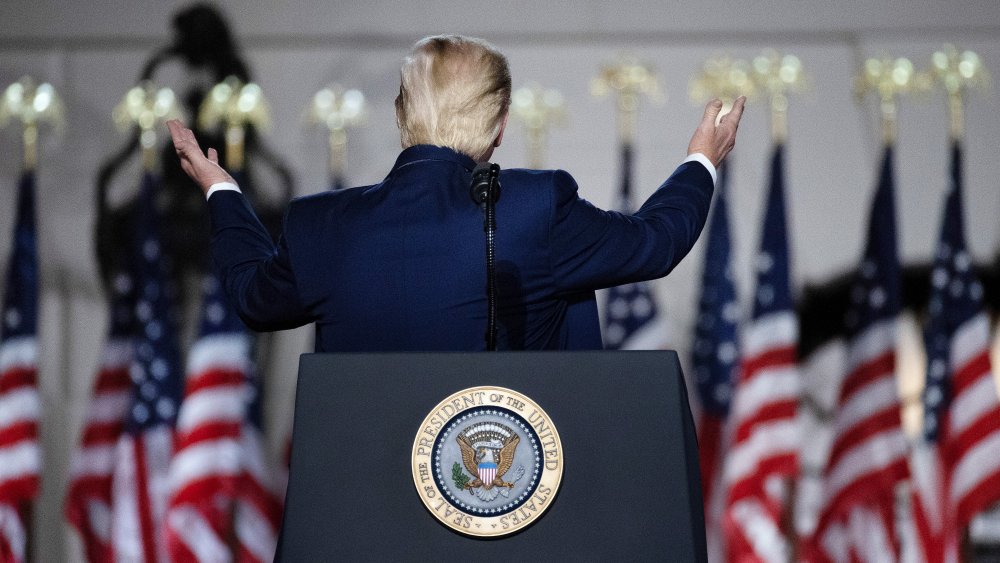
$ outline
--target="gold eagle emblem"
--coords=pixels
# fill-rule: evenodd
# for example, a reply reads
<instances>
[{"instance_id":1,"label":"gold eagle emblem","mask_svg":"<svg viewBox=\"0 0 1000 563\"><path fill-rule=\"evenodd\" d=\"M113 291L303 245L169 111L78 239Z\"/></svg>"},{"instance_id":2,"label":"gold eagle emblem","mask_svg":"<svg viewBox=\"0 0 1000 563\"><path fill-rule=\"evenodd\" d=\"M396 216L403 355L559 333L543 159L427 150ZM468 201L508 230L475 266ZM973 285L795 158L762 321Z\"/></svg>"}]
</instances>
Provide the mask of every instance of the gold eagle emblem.
<instances>
[{"instance_id":1,"label":"gold eagle emblem","mask_svg":"<svg viewBox=\"0 0 1000 563\"><path fill-rule=\"evenodd\" d=\"M481 487L488 491L494 487L512 488L514 484L501 479L509 470L513 464L515 450L521 438L515 433L509 432L500 443L501 447L495 448L488 445L474 444L463 432L457 435L456 440L460 446L463 463L466 469L474 478L464 485L464 489L470 489ZM494 478L489 482L484 483L480 477L479 464L485 462L496 463L496 473Z\"/></svg>"}]
</instances>

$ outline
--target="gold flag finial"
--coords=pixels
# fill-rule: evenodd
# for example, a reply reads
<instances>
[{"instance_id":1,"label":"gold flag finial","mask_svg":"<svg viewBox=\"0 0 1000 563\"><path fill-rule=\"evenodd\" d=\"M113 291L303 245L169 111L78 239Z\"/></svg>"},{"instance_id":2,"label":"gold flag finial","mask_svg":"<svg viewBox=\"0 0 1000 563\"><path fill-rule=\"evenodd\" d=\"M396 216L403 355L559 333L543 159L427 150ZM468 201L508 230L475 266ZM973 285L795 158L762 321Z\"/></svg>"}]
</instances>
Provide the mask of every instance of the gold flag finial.
<instances>
[{"instance_id":1,"label":"gold flag finial","mask_svg":"<svg viewBox=\"0 0 1000 563\"><path fill-rule=\"evenodd\" d=\"M7 87L0 105L0 126L4 126L12 119L19 121L22 127L23 151L23 162L25 170L33 170L37 164L38 151L37 147L38 137L38 126L42 123L50 123L59 128L64 124L63 106L59 97L52 85L48 83L37 84L31 77L26 76Z\"/></svg>"},{"instance_id":2,"label":"gold flag finial","mask_svg":"<svg viewBox=\"0 0 1000 563\"><path fill-rule=\"evenodd\" d=\"M860 101L869 93L874 93L879 98L883 140L887 144L895 143L896 136L897 96L915 91L926 89L928 80L926 74L916 72L910 60L902 57L894 59L884 54L881 58L870 58L866 60L860 72L855 78L854 92Z\"/></svg>"},{"instance_id":3,"label":"gold flag finial","mask_svg":"<svg viewBox=\"0 0 1000 563\"><path fill-rule=\"evenodd\" d=\"M259 128L264 128L270 125L268 108L260 87L254 83L243 83L238 77L230 76L212 88L201 105L198 117L199 128L206 130L216 128L221 125L225 127L226 152L226 167L233 171L242 170L244 165L244 141L246 124Z\"/></svg>"},{"instance_id":4,"label":"gold flag finial","mask_svg":"<svg viewBox=\"0 0 1000 563\"><path fill-rule=\"evenodd\" d=\"M633 142L635 135L639 98L644 95L656 102L662 102L665 97L652 67L628 56L620 58L619 62L603 66L598 76L592 80L591 91L593 95L601 97L613 91L617 94L619 127L619 135L624 142Z\"/></svg>"},{"instance_id":5,"label":"gold flag finial","mask_svg":"<svg viewBox=\"0 0 1000 563\"><path fill-rule=\"evenodd\" d=\"M121 101L113 110L112 117L119 129L126 131L138 126L140 133L139 139L142 152L142 162L145 170L153 170L156 166L157 126L170 119L179 119L181 115L180 107L174 92L168 88L159 88L151 81L146 80L129 90Z\"/></svg>"},{"instance_id":6,"label":"gold flag finial","mask_svg":"<svg viewBox=\"0 0 1000 563\"><path fill-rule=\"evenodd\" d=\"M312 124L325 126L329 131L329 170L333 178L342 178L346 170L347 158L347 129L365 124L367 113L366 101L362 92L356 89L345 90L340 85L332 84L316 92L306 114L306 120Z\"/></svg>"},{"instance_id":7,"label":"gold flag finial","mask_svg":"<svg viewBox=\"0 0 1000 563\"><path fill-rule=\"evenodd\" d=\"M788 54L781 54L773 49L768 49L753 59L753 72L754 80L760 90L765 91L770 98L772 139L777 143L785 142L788 133L787 124L788 94L803 92L808 86L808 78L805 74L800 59L794 55Z\"/></svg>"},{"instance_id":8,"label":"gold flag finial","mask_svg":"<svg viewBox=\"0 0 1000 563\"><path fill-rule=\"evenodd\" d=\"M719 98L724 104L719 117L729 112L736 98L742 95L752 98L757 94L757 87L752 74L750 64L743 60L721 55L706 60L700 73L692 77L689 82L689 97L693 103L703 103L714 98Z\"/></svg>"},{"instance_id":9,"label":"gold flag finial","mask_svg":"<svg viewBox=\"0 0 1000 563\"><path fill-rule=\"evenodd\" d=\"M546 139L549 127L554 125L561 126L565 125L566 121L565 101L563 95L556 89L545 89L534 82L513 91L511 103L511 112L515 118L522 122L528 134L529 167L538 169L543 166Z\"/></svg>"},{"instance_id":10,"label":"gold flag finial","mask_svg":"<svg viewBox=\"0 0 1000 563\"><path fill-rule=\"evenodd\" d=\"M944 86L948 97L949 115L949 132L952 139L957 140L963 138L965 121L964 112L964 96L966 91L971 88L988 88L990 84L990 76L981 59L976 53L968 50L960 51L953 45L947 43L941 51L935 52L932 56L932 73L935 80Z\"/></svg>"}]
</instances>

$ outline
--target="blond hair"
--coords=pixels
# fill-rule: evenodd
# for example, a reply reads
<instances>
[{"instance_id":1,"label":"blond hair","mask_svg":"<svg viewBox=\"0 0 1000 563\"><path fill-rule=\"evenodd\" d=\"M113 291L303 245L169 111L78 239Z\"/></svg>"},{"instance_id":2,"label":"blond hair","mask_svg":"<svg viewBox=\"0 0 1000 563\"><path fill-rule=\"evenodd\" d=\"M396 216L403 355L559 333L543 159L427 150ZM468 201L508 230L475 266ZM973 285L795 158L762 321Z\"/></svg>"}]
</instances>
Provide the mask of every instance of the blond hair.
<instances>
[{"instance_id":1,"label":"blond hair","mask_svg":"<svg viewBox=\"0 0 1000 563\"><path fill-rule=\"evenodd\" d=\"M453 35L444 35L424 38L416 43L402 64L400 90L395 102L403 149L420 143L447 147L476 159L488 153L499 133L510 104L511 78L507 60L500 52L483 40Z\"/></svg>"}]
</instances>

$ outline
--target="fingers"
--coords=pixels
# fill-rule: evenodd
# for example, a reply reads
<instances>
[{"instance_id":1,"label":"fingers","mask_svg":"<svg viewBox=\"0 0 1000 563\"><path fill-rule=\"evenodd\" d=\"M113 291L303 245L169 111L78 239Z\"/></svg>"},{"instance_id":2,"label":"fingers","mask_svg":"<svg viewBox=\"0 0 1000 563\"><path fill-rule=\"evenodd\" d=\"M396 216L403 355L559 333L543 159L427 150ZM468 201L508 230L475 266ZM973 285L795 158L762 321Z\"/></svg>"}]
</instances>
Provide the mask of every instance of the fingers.
<instances>
[{"instance_id":1,"label":"fingers","mask_svg":"<svg viewBox=\"0 0 1000 563\"><path fill-rule=\"evenodd\" d=\"M734 128L738 125L744 110L746 102L746 96L741 96L736 99L730 112L725 115L722 120L728 123L732 123Z\"/></svg>"},{"instance_id":2,"label":"fingers","mask_svg":"<svg viewBox=\"0 0 1000 563\"><path fill-rule=\"evenodd\" d=\"M213 164L218 165L219 163L217 150L213 148L209 148L207 152L207 156L208 160L212 162Z\"/></svg>"},{"instance_id":3,"label":"fingers","mask_svg":"<svg viewBox=\"0 0 1000 563\"><path fill-rule=\"evenodd\" d=\"M703 124L707 123L713 127L717 118L723 106L722 101L717 98L712 100L707 104L703 118Z\"/></svg>"}]
</instances>

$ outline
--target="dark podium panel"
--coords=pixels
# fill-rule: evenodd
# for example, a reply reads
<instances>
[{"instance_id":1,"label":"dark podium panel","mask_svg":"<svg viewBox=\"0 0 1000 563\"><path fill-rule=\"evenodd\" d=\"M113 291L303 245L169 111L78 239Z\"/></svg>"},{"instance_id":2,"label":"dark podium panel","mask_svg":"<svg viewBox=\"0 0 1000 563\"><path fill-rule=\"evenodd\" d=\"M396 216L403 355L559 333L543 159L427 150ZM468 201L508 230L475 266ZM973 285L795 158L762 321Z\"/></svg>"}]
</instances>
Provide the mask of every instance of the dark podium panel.
<instances>
[{"instance_id":1,"label":"dark podium panel","mask_svg":"<svg viewBox=\"0 0 1000 563\"><path fill-rule=\"evenodd\" d=\"M583 352L308 354L301 358L295 410L290 480L278 556L283 562L464 560L473 561L705 561L703 512L694 428L676 352L644 352ZM547 512L535 523L514 535L488 539L466 537L440 524L422 504L412 479L411 450L422 421L439 402L461 389L485 385L511 388L531 398L549 414L561 437L564 463L561 486Z\"/></svg>"}]
</instances>

